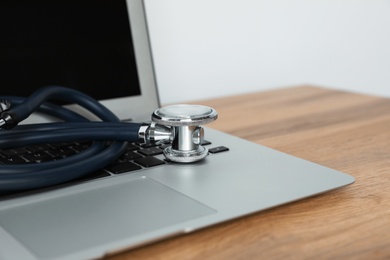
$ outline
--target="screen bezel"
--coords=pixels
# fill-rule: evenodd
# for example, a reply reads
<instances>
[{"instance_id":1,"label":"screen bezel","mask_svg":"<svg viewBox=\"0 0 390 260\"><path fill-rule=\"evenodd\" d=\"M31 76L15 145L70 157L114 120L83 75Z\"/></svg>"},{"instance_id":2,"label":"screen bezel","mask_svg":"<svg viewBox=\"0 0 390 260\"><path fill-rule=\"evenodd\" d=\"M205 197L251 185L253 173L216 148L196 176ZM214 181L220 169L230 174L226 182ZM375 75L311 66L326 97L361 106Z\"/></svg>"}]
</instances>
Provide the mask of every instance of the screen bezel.
<instances>
[{"instance_id":1,"label":"screen bezel","mask_svg":"<svg viewBox=\"0 0 390 260\"><path fill-rule=\"evenodd\" d=\"M140 95L128 96L109 99L99 101L108 108L123 121L145 122L150 120L151 115L154 110L160 107L152 56L151 47L149 38L144 1L142 0L126 0L127 11L129 16L130 26L136 63L139 81ZM46 122L51 121L53 119L34 114L24 121L23 124ZM76 105L66 105L66 107L75 111L92 119L96 119L83 109ZM133 86L127 86L130 88Z\"/></svg>"},{"instance_id":2,"label":"screen bezel","mask_svg":"<svg viewBox=\"0 0 390 260\"><path fill-rule=\"evenodd\" d=\"M100 102L111 109L120 119L125 120L141 121L150 120L151 113L160 106L154 69L151 48L148 31L144 1L142 0L126 0L133 40L133 43L136 61L139 79L141 94L136 96L119 98L111 100L104 100Z\"/></svg>"}]
</instances>

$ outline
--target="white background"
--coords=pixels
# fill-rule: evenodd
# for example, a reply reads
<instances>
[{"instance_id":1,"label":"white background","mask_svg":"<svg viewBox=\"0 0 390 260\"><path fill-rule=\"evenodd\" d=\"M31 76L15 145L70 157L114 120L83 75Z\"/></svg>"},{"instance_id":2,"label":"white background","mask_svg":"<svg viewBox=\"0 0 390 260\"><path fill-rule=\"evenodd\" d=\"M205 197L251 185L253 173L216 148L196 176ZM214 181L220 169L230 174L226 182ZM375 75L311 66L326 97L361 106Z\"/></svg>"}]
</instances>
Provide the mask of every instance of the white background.
<instances>
[{"instance_id":1,"label":"white background","mask_svg":"<svg viewBox=\"0 0 390 260\"><path fill-rule=\"evenodd\" d=\"M206 0L146 0L146 8L159 91L162 103L182 102L305 84L310 84L390 97L390 0Z\"/></svg>"}]
</instances>

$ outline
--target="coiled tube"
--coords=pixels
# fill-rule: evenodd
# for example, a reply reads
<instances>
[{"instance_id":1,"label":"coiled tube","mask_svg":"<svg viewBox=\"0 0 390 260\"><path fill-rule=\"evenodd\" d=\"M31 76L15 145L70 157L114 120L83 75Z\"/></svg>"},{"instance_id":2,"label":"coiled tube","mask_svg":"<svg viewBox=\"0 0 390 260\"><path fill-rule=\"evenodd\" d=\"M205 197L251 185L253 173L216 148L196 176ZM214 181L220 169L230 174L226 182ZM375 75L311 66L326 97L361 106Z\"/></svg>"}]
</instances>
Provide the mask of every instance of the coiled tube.
<instances>
[{"instance_id":1,"label":"coiled tube","mask_svg":"<svg viewBox=\"0 0 390 260\"><path fill-rule=\"evenodd\" d=\"M26 99L20 97L4 96L0 97L1 100L9 100L12 104L11 108L0 113L0 118L4 123L0 132L0 149L5 149L34 144L56 142L81 141L93 141L92 145L84 151L61 160L31 164L0 165L0 192L27 190L45 187L62 183L81 177L104 167L116 159L125 151L127 142L133 142L138 140L138 131L142 124L137 123L124 123L108 109L90 96L70 88L58 86L50 86L39 89ZM102 121L92 121L64 107L48 102L52 99L61 100L79 105L98 117ZM35 111L41 112L64 122L24 125L16 125ZM106 141L110 141L108 146Z\"/></svg>"}]
</instances>

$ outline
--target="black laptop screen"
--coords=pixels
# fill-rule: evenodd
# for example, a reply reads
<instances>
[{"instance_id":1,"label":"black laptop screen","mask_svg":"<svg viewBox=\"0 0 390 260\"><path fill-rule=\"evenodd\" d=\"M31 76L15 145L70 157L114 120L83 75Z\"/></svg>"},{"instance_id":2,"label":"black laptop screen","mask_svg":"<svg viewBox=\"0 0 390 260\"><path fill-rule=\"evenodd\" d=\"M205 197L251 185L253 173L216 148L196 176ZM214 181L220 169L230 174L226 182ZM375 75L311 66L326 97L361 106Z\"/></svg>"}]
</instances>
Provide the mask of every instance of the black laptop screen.
<instances>
[{"instance_id":1,"label":"black laptop screen","mask_svg":"<svg viewBox=\"0 0 390 260\"><path fill-rule=\"evenodd\" d=\"M140 94L139 83L126 4L125 0L106 1L102 0L57 0L53 1L35 0L9 0L0 2L0 95L12 95L27 96L37 88L48 85L58 85L78 89L98 99L109 99L117 97L136 95Z\"/></svg>"}]
</instances>

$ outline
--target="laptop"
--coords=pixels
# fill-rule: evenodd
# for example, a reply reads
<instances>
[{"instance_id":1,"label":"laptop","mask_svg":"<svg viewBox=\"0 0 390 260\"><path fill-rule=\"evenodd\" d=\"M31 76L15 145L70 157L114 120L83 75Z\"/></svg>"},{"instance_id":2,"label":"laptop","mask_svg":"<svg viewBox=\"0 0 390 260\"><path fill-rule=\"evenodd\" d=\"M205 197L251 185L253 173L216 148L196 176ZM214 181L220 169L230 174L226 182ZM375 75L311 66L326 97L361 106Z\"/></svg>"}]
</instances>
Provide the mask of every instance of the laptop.
<instances>
[{"instance_id":1,"label":"laptop","mask_svg":"<svg viewBox=\"0 0 390 260\"><path fill-rule=\"evenodd\" d=\"M153 156L165 163L115 175L104 168L105 176L39 190L0 196L0 259L54 259L58 260L83 259L94 259L173 236L195 231L221 222L233 219L339 188L354 182L354 178L346 174L206 127L205 132L209 150L216 147L227 147L223 152L209 154L204 160L195 163L183 164L165 162L162 154ZM124 121L144 122L150 120L151 113L160 106L155 79L144 4L142 0L119 0L115 1L87 0L26 1L1 1L0 6L0 24L2 35L0 50L1 95L27 95L35 89L44 85L61 85L78 89L98 99ZM51 120L38 115L26 119L29 124Z\"/></svg>"}]
</instances>

